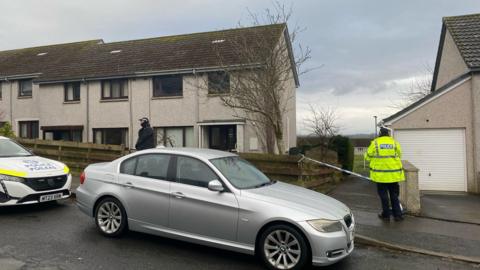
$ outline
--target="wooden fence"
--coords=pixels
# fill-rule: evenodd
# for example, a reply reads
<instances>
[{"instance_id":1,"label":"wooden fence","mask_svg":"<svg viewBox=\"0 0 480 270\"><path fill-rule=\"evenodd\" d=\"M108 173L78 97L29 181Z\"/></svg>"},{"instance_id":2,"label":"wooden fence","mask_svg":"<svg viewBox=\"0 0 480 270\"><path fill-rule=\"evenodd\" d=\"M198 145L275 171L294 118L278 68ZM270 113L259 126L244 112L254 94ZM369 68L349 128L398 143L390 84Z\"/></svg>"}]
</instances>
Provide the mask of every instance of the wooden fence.
<instances>
[{"instance_id":1,"label":"wooden fence","mask_svg":"<svg viewBox=\"0 0 480 270\"><path fill-rule=\"evenodd\" d=\"M105 145L88 143L84 143L61 141L37 140L23 139L16 139L16 141L33 151L36 155L60 161L66 164L74 175L79 175L84 168L90 164L95 163L111 161L130 152L122 146L116 145Z\"/></svg>"},{"instance_id":2,"label":"wooden fence","mask_svg":"<svg viewBox=\"0 0 480 270\"><path fill-rule=\"evenodd\" d=\"M335 182L341 177L331 169L324 167L302 160L300 156L294 156L245 153L240 153L240 156L252 163L271 178L310 188L321 188L329 185ZM16 139L19 143L30 149L37 155L60 161L66 164L74 175L79 175L84 168L90 164L95 163L111 161L129 153L129 150L122 146L59 141Z\"/></svg>"}]
</instances>

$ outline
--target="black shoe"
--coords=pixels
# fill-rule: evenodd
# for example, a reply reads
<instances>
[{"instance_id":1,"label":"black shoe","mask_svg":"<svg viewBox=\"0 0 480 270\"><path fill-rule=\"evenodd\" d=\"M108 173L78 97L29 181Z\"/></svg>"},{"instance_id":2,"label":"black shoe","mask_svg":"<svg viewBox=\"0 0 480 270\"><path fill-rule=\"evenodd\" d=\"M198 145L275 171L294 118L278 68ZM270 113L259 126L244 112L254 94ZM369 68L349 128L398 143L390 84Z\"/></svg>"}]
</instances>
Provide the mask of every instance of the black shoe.
<instances>
[{"instance_id":1,"label":"black shoe","mask_svg":"<svg viewBox=\"0 0 480 270\"><path fill-rule=\"evenodd\" d=\"M400 222L404 220L405 219L401 216L397 216L399 217L394 217L394 219L396 222Z\"/></svg>"},{"instance_id":2,"label":"black shoe","mask_svg":"<svg viewBox=\"0 0 480 270\"><path fill-rule=\"evenodd\" d=\"M387 217L382 214L378 214L378 217L384 221L390 221L390 217L388 215Z\"/></svg>"}]
</instances>

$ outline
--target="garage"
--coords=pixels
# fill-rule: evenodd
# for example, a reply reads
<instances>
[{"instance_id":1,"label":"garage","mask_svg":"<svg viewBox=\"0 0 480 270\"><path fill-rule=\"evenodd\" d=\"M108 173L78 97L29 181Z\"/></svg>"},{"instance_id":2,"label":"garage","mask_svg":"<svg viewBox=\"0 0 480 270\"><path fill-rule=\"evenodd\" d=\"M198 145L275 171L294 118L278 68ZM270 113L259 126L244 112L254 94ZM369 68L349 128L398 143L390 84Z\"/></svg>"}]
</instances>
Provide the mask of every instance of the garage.
<instances>
[{"instance_id":1,"label":"garage","mask_svg":"<svg viewBox=\"0 0 480 270\"><path fill-rule=\"evenodd\" d=\"M402 159L409 161L419 169L419 186L420 190L433 191L467 191L466 158L465 129L423 129L395 130L394 135L397 141L401 144L403 152Z\"/></svg>"}]
</instances>

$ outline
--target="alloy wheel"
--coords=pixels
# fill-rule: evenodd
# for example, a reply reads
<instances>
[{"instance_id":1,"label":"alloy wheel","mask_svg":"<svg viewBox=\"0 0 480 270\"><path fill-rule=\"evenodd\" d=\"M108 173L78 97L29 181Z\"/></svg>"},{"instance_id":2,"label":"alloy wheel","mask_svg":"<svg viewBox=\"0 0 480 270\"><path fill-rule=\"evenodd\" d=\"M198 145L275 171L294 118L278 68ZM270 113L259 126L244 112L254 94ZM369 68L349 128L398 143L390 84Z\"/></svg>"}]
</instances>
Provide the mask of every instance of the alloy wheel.
<instances>
[{"instance_id":1,"label":"alloy wheel","mask_svg":"<svg viewBox=\"0 0 480 270\"><path fill-rule=\"evenodd\" d=\"M100 206L97 213L97 222L99 227L104 233L108 234L112 234L117 232L121 226L122 222L122 211L118 205L111 201L107 201Z\"/></svg>"},{"instance_id":2,"label":"alloy wheel","mask_svg":"<svg viewBox=\"0 0 480 270\"><path fill-rule=\"evenodd\" d=\"M299 242L297 238L291 233L285 230L274 230L267 236L264 242L264 253L268 261L274 268L279 269L291 269L295 267L299 261L302 253L301 247Z\"/></svg>"}]
</instances>

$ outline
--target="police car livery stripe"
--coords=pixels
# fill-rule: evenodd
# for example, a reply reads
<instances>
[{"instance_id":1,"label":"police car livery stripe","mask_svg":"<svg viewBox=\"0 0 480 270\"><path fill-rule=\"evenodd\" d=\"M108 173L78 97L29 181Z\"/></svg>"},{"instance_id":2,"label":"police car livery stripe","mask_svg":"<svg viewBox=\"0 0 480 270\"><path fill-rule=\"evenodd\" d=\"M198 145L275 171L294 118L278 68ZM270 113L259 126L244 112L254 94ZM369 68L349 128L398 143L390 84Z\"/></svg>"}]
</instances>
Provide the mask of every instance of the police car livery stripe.
<instances>
[{"instance_id":1,"label":"police car livery stripe","mask_svg":"<svg viewBox=\"0 0 480 270\"><path fill-rule=\"evenodd\" d=\"M12 170L0 169L0 174L8 175L11 176L20 177L24 177L28 174L25 172L16 171Z\"/></svg>"}]
</instances>

